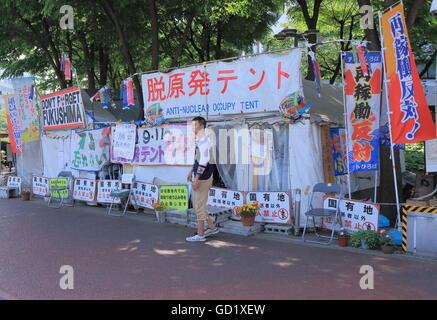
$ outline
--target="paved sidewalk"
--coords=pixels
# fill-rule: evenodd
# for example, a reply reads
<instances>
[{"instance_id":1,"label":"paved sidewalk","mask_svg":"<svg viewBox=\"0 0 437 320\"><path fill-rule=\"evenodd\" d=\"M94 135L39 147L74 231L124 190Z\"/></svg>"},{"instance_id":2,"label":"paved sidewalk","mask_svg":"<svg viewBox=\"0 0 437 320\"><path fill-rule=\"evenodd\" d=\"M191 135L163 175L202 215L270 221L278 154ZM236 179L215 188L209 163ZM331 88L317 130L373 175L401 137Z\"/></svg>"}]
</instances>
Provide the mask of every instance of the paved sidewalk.
<instances>
[{"instance_id":1,"label":"paved sidewalk","mask_svg":"<svg viewBox=\"0 0 437 320\"><path fill-rule=\"evenodd\" d=\"M186 243L185 238L194 230L177 225L156 223L154 215L142 216L129 215L122 218L107 216L105 209L84 206L49 209L42 200L23 201L16 199L0 199L0 298L9 299L437 299L437 264L433 261L420 261L415 259L363 252L352 249L344 250L303 244L293 240L272 240L270 235L248 237L219 233L204 243ZM359 284L361 276L359 272L361 265L370 265L375 269L374 290L361 290ZM60 290L59 281L62 276L59 272L61 265L71 265L74 269L74 290Z\"/></svg>"}]
</instances>

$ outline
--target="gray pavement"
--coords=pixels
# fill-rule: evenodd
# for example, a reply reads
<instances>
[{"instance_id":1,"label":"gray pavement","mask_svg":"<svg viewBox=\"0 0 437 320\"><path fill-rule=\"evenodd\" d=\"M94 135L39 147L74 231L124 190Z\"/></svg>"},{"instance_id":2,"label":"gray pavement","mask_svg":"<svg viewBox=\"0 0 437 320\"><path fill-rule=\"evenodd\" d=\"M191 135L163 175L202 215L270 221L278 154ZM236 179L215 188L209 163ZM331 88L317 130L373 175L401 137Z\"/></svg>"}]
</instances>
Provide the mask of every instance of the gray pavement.
<instances>
[{"instance_id":1,"label":"gray pavement","mask_svg":"<svg viewBox=\"0 0 437 320\"><path fill-rule=\"evenodd\" d=\"M122 218L107 216L105 209L83 206L56 209L48 208L42 200L22 201L18 199L0 199L0 299L209 299L409 299L437 299L437 262L386 255L360 250L308 245L296 240L278 240L269 235L246 237L221 233L212 237L206 243L187 243L184 238L192 233L193 229L177 225L156 223L153 215L129 215ZM59 285L61 276L60 269L62 265L71 265L74 269L74 290L62 290ZM359 285L362 276L359 272L361 265L371 265L374 270L374 290L362 290Z\"/></svg>"}]
</instances>

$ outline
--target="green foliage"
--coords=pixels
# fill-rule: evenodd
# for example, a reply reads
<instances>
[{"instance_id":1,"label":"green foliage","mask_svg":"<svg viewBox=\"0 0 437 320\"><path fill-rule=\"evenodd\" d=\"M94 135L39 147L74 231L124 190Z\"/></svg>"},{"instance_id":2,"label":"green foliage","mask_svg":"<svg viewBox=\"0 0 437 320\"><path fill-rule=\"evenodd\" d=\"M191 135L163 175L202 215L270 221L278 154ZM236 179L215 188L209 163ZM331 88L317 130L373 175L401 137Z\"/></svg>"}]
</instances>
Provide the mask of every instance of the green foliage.
<instances>
[{"instance_id":1,"label":"green foliage","mask_svg":"<svg viewBox=\"0 0 437 320\"><path fill-rule=\"evenodd\" d=\"M379 248L381 244L381 237L379 233L375 231L367 230L362 230L356 232L352 234L350 241L352 246L358 248L361 246L361 239L363 239L365 243L371 250L375 250Z\"/></svg>"},{"instance_id":2,"label":"green foliage","mask_svg":"<svg viewBox=\"0 0 437 320\"><path fill-rule=\"evenodd\" d=\"M414 172L423 171L425 170L424 149L424 143L420 142L418 143L414 143L406 144L405 157L406 170L409 171Z\"/></svg>"}]
</instances>

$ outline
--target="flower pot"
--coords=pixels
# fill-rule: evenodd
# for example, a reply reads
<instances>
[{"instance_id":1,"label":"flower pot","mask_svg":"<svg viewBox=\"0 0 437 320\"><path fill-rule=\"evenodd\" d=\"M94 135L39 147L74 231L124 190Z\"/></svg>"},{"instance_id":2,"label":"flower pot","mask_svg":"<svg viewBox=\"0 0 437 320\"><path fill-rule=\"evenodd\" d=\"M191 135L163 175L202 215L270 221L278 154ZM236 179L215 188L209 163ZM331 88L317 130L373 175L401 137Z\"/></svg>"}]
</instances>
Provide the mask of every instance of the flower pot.
<instances>
[{"instance_id":1,"label":"flower pot","mask_svg":"<svg viewBox=\"0 0 437 320\"><path fill-rule=\"evenodd\" d=\"M347 247L348 245L349 237L340 236L338 239L338 242L339 246L343 247Z\"/></svg>"},{"instance_id":2,"label":"flower pot","mask_svg":"<svg viewBox=\"0 0 437 320\"><path fill-rule=\"evenodd\" d=\"M393 247L395 246L389 245L381 245L381 250L386 254L391 254L393 253L395 248Z\"/></svg>"},{"instance_id":3,"label":"flower pot","mask_svg":"<svg viewBox=\"0 0 437 320\"><path fill-rule=\"evenodd\" d=\"M242 225L245 226L249 227L254 225L255 219L255 215L241 215L241 217Z\"/></svg>"},{"instance_id":4,"label":"flower pot","mask_svg":"<svg viewBox=\"0 0 437 320\"><path fill-rule=\"evenodd\" d=\"M29 201L30 199L30 193L24 193L22 194L21 195L21 199L24 201Z\"/></svg>"}]
</instances>

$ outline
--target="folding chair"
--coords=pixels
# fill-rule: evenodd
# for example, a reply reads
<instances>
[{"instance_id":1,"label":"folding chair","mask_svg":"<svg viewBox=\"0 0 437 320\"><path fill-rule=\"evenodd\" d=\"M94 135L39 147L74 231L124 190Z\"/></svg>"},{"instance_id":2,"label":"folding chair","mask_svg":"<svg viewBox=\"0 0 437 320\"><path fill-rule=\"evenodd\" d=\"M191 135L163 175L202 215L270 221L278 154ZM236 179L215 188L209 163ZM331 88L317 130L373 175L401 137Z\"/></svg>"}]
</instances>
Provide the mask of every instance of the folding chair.
<instances>
[{"instance_id":1,"label":"folding chair","mask_svg":"<svg viewBox=\"0 0 437 320\"><path fill-rule=\"evenodd\" d=\"M61 171L58 175L57 179L58 178L65 178L67 181L66 187L57 187L49 188L50 196L48 203L48 207L53 208L59 208L63 206L65 201L65 205L70 206L74 206L74 200L72 200L71 196L69 193L68 197L64 197L60 196L60 193L67 191L67 193L70 189L71 183L73 181L73 177L72 172L68 171ZM55 199L59 200L58 205L54 202L51 201ZM53 194L55 193L60 197L54 197Z\"/></svg>"},{"instance_id":2,"label":"folding chair","mask_svg":"<svg viewBox=\"0 0 437 320\"><path fill-rule=\"evenodd\" d=\"M108 209L107 215L108 213L108 215L121 217L125 215L130 199L132 192L132 184L134 180L134 175L132 174L123 174L122 177L121 186L124 184L130 184L130 189L122 188L114 190L110 193L111 198L112 196L112 201ZM111 213L112 208L115 200L115 198L120 198L121 204L124 208L123 212L121 214L117 214ZM135 197L133 197L135 205L137 205L136 202Z\"/></svg>"},{"instance_id":3,"label":"folding chair","mask_svg":"<svg viewBox=\"0 0 437 320\"><path fill-rule=\"evenodd\" d=\"M327 245L331 243L334 237L335 226L339 215L341 196L342 198L341 190L341 186L337 184L333 184L317 183L313 188L309 204L309 211L305 212L306 217L307 217L302 236L302 240L305 242L309 242ZM338 197L337 206L335 210L334 209L314 208L312 203L314 195L317 191L318 192L326 194L331 193L335 193ZM332 228L331 236L324 236L317 233L315 221L315 217L322 218L322 223L324 218L334 217ZM306 230L310 216L312 219L314 228L317 238L325 238L330 240L328 241L322 241L306 240L305 237ZM342 226L342 222L340 218L340 226Z\"/></svg>"}]
</instances>

